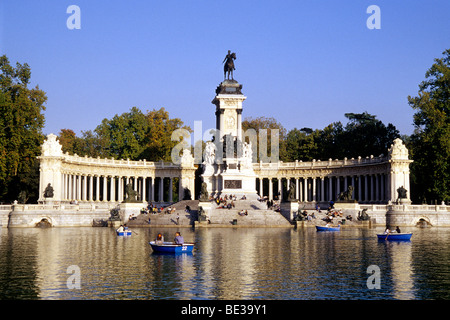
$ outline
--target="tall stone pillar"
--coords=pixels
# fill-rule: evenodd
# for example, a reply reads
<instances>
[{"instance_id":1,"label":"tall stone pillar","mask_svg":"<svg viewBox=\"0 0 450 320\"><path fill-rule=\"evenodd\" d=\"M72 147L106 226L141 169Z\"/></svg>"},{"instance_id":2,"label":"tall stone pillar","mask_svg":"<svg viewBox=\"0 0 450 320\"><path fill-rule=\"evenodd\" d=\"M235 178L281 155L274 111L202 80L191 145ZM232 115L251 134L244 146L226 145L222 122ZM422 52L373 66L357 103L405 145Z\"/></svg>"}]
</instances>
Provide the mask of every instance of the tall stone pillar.
<instances>
[{"instance_id":1,"label":"tall stone pillar","mask_svg":"<svg viewBox=\"0 0 450 320\"><path fill-rule=\"evenodd\" d=\"M204 170L202 176L203 183L205 183L207 191L209 195L218 196L222 194L232 194L240 197L244 195L249 199L257 199L256 184L255 185L256 175L253 169L253 155L256 148L256 137L245 135L249 138L249 142L243 141L242 134L242 106L243 102L247 98L241 93L242 85L235 80L225 80L216 88L216 95L212 102L216 107L216 133L214 137L214 141L208 142L205 149L205 155L203 164Z\"/></svg>"},{"instance_id":2,"label":"tall stone pillar","mask_svg":"<svg viewBox=\"0 0 450 320\"><path fill-rule=\"evenodd\" d=\"M62 189L62 175L61 168L63 157L62 148L61 144L57 140L57 136L53 134L49 134L44 142L41 146L41 156L37 157L40 162L40 173L39 194L39 198L38 200L40 203L50 201L61 201ZM53 190L53 197L45 197L44 193L47 187L51 187Z\"/></svg>"},{"instance_id":3,"label":"tall stone pillar","mask_svg":"<svg viewBox=\"0 0 450 320\"><path fill-rule=\"evenodd\" d=\"M387 187L388 191L388 200L393 202L398 200L398 195L397 190L402 187L407 191L405 199L402 199L403 202L410 202L410 171L409 166L413 161L408 159L408 150L401 139L397 138L388 150L389 166L389 176L388 180L389 182Z\"/></svg>"}]
</instances>

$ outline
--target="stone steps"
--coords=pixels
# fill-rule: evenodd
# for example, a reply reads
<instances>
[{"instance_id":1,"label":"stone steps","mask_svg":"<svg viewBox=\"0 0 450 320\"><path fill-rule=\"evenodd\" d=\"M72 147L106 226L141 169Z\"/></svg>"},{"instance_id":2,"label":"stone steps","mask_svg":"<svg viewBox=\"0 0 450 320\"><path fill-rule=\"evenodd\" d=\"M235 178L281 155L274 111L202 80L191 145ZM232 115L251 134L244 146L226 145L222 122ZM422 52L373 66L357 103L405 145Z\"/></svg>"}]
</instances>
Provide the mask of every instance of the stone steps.
<instances>
[{"instance_id":1,"label":"stone steps","mask_svg":"<svg viewBox=\"0 0 450 320\"><path fill-rule=\"evenodd\" d=\"M211 224L215 224L228 225L233 224L233 220L236 220L237 225L244 225L253 226L257 225L264 226L291 226L290 222L284 218L281 214L272 210L248 210L248 215L242 216L238 214L241 210L233 209L213 209L209 214L209 219Z\"/></svg>"},{"instance_id":2,"label":"stone steps","mask_svg":"<svg viewBox=\"0 0 450 320\"><path fill-rule=\"evenodd\" d=\"M278 212L272 210L268 210L265 202L260 202L256 200L236 200L234 209L223 209L213 204L211 209L208 213L210 224L217 225L222 225L226 226L233 225L233 220L236 220L237 225L252 226L291 226L291 223L287 220ZM178 225L185 226L192 226L197 219L197 213L199 200L183 200L170 206L176 210L171 214L160 213L156 214L141 214L134 220L128 221L128 226L151 226L156 225L177 226L177 218L179 216ZM247 210L248 216L243 216L238 214L243 210ZM191 213L185 212L186 204L191 208Z\"/></svg>"}]
</instances>

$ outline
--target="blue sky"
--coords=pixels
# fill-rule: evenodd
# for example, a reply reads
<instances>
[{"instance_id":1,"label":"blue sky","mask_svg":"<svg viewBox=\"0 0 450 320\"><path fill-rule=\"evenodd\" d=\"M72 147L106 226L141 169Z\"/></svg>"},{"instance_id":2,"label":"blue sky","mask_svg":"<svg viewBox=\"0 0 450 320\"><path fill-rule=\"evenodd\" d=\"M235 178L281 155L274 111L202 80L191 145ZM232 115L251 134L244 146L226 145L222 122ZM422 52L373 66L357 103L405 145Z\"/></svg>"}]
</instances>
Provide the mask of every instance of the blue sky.
<instances>
[{"instance_id":1,"label":"blue sky","mask_svg":"<svg viewBox=\"0 0 450 320\"><path fill-rule=\"evenodd\" d=\"M0 4L0 54L6 54L12 63L27 62L32 68L32 86L37 84L48 96L44 134L57 133L64 128L72 129L79 135L81 131L92 130L103 120L128 111L135 105L144 111L165 107L171 117L178 117L193 129L195 120L203 121L203 131L215 125L213 100L216 86L223 80L222 62L229 49L237 54L235 77L243 86L243 93L248 97L244 104L243 117L273 116L287 129L307 127L321 129L335 121L347 122L343 113L367 111L386 123L392 123L404 134L411 134L413 111L407 103L407 95L417 95L418 86L434 59L441 57L444 50L450 48L450 0L411 1L397 0L285 1L264 1L168 0L162 1L86 0L2 0ZM69 30L66 25L68 6L75 4L81 9L81 29ZM370 15L366 11L371 4L381 8L381 29L369 30L365 24Z\"/></svg>"}]
</instances>

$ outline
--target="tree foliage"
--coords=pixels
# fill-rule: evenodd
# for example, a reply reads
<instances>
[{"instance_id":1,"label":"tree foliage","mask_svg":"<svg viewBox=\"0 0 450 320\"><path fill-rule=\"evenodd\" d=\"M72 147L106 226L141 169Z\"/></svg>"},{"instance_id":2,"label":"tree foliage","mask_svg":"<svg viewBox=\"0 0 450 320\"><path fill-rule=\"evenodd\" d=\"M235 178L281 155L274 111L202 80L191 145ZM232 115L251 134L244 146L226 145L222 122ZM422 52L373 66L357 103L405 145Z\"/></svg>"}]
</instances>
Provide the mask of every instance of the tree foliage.
<instances>
[{"instance_id":1,"label":"tree foliage","mask_svg":"<svg viewBox=\"0 0 450 320\"><path fill-rule=\"evenodd\" d=\"M133 160L146 159L152 161L171 161L171 150L179 142L171 140L172 131L181 128L191 131L189 127L183 126L183 122L177 118L170 118L168 112L163 108L143 113L138 107L132 107L129 112L126 112L120 115L116 115L111 119L103 119L102 123L96 127L94 131L82 131L82 137L77 137L75 133L69 129L62 129L59 135L59 140L63 147L63 151L82 156L86 155L94 157L98 156L103 157L112 157L116 159L128 159Z\"/></svg>"},{"instance_id":2,"label":"tree foliage","mask_svg":"<svg viewBox=\"0 0 450 320\"><path fill-rule=\"evenodd\" d=\"M36 186L38 182L38 164L36 156L40 155L40 146L44 139L42 132L44 124L44 116L41 112L45 110L44 105L47 99L45 92L36 87L32 89L28 88L31 75L31 70L28 64L16 63L16 67L11 66L8 58L4 55L0 57L0 174L0 201L9 202L15 200L22 202L31 201L36 201L38 196Z\"/></svg>"},{"instance_id":3,"label":"tree foliage","mask_svg":"<svg viewBox=\"0 0 450 320\"><path fill-rule=\"evenodd\" d=\"M333 123L321 130L320 129L312 130L311 128L293 129L287 133L285 145L286 149L287 161L292 161L297 160L308 161L315 159L326 160L330 158L335 159L340 159L353 157L386 154L387 150L394 139L399 137L399 131L391 124L385 125L373 115L366 112L360 114L352 113L346 113L345 115L349 120L345 126L340 122Z\"/></svg>"},{"instance_id":4,"label":"tree foliage","mask_svg":"<svg viewBox=\"0 0 450 320\"><path fill-rule=\"evenodd\" d=\"M426 79L419 86L418 96L414 97L409 96L408 101L411 107L417 111L414 115L414 124L415 128L414 133L411 137L409 147L414 161L412 168L413 197L417 200L427 200L450 201L450 49L443 52L443 57L434 60L436 61L425 74Z\"/></svg>"},{"instance_id":5,"label":"tree foliage","mask_svg":"<svg viewBox=\"0 0 450 320\"><path fill-rule=\"evenodd\" d=\"M271 117L266 117L262 116L257 118L247 117L242 121L242 129L244 133L249 129L255 130L257 135L257 143L258 147L261 146L259 139L260 137L260 133L264 133L260 130L266 130L267 136L267 150L265 150L269 158L271 157L272 143L272 135L276 138L276 132L274 129L278 129L279 155L279 159L284 161L286 158L286 145L285 147L286 129L275 118ZM261 149L258 153L258 157L257 161L259 162L259 157L261 153Z\"/></svg>"}]
</instances>

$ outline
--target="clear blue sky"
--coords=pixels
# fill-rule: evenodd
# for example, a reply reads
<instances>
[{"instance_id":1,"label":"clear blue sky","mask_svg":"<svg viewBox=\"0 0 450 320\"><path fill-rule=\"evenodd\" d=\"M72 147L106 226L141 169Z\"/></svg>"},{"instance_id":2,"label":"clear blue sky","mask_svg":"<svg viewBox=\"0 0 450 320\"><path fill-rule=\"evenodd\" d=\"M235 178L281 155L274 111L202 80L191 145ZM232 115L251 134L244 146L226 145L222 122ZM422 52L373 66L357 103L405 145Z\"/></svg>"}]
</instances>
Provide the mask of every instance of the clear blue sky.
<instances>
[{"instance_id":1,"label":"clear blue sky","mask_svg":"<svg viewBox=\"0 0 450 320\"><path fill-rule=\"evenodd\" d=\"M416 94L426 71L450 44L450 0L405 1L401 0L267 1L166 0L162 1L88 0L1 0L0 5L0 54L6 54L12 64L28 62L32 70L32 85L38 85L48 96L44 134L57 133L63 128L72 129L78 134L86 130L93 130L102 120L129 111L133 105L144 111L165 107L171 117L178 117L193 129L195 120L203 120L203 130L214 126L214 107L211 103L217 86L223 79L222 61L229 49L237 54L235 77L243 86L243 93L248 97L244 104L243 117L273 116L287 129L307 127L321 129L335 121L347 122L343 113L367 111L386 123L392 123L404 134L412 134L412 111L407 102L407 96ZM79 5L81 12L81 30L69 30L66 25L68 5ZM374 4L381 8L381 30L369 30L365 23L370 16L365 9Z\"/></svg>"}]
</instances>

